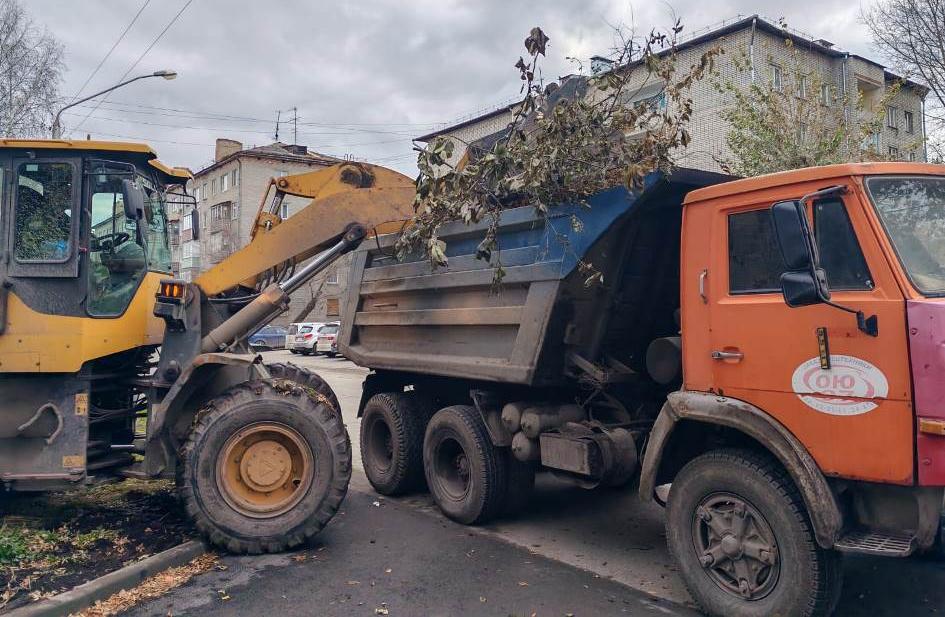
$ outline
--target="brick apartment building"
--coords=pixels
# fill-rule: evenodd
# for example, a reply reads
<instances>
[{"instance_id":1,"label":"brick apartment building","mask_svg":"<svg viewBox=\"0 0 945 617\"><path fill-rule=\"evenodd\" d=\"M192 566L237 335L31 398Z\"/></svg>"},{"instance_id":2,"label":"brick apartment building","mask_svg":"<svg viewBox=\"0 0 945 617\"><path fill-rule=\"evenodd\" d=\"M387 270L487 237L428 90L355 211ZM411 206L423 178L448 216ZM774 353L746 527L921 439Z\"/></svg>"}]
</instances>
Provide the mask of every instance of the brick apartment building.
<instances>
[{"instance_id":1,"label":"brick apartment building","mask_svg":"<svg viewBox=\"0 0 945 617\"><path fill-rule=\"evenodd\" d=\"M819 99L825 105L839 104L843 98L856 102L859 95L867 109L879 102L894 83L902 83L899 92L891 99L883 129L871 138L871 146L883 157L905 160L926 160L923 107L927 88L908 80L903 80L879 63L864 57L843 51L831 42L787 29L754 14L699 31L677 45L679 65L685 67L695 64L702 54L716 46L724 47L725 54L716 60L718 79L734 83L747 89L754 80L764 80L777 86L783 84L795 67L793 51L797 52L801 71L808 74L818 73L824 85L820 92L804 93ZM677 163L681 166L720 172L719 162L732 156L725 139L730 127L720 116L721 110L734 104L731 95L720 93L709 78L695 84L691 92L693 112L690 128L692 143L679 157ZM466 144L483 140L505 129L512 120L516 108L514 102L419 137L418 141L427 142L440 135L451 138L455 145L452 164L463 156ZM659 84L645 85L646 71L641 69L638 73L639 83L630 85L635 94L631 102L649 99L659 100L662 88ZM620 70L599 57L594 57L591 64L592 71ZM735 58L748 58L750 70L740 71L736 65ZM572 76L564 79L586 79L579 76ZM857 113L852 104L849 113Z\"/></svg>"},{"instance_id":2,"label":"brick apartment building","mask_svg":"<svg viewBox=\"0 0 945 617\"><path fill-rule=\"evenodd\" d=\"M179 246L171 248L179 257L179 277L191 280L246 245L262 200L271 178L313 171L338 163L339 159L307 151L306 146L277 143L245 149L240 142L217 138L214 162L195 173L187 191L196 198L196 208L186 205L179 215L171 215L171 237L179 236ZM316 294L319 300L307 319L313 321L331 321L340 317L340 295L346 284L347 269L342 259L293 295L289 310L273 322L286 325ZM306 199L287 196L282 203L281 217L287 218L309 203Z\"/></svg>"}]
</instances>

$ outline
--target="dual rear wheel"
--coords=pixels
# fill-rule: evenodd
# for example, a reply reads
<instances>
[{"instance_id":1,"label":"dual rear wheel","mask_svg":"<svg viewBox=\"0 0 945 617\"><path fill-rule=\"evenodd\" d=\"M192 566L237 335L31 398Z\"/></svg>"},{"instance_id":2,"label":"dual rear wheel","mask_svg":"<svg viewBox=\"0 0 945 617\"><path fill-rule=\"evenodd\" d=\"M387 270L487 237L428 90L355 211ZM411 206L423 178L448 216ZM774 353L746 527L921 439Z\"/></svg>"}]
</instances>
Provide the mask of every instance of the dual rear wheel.
<instances>
[{"instance_id":1,"label":"dual rear wheel","mask_svg":"<svg viewBox=\"0 0 945 617\"><path fill-rule=\"evenodd\" d=\"M435 412L433 404L416 393L377 393L365 406L361 424L361 449L366 475L376 490L383 495L396 495L428 487L439 508L450 518L465 524L479 524L521 508L527 501L534 483L535 469L514 459L509 449L494 446L479 412L472 406L450 406Z\"/></svg>"}]
</instances>

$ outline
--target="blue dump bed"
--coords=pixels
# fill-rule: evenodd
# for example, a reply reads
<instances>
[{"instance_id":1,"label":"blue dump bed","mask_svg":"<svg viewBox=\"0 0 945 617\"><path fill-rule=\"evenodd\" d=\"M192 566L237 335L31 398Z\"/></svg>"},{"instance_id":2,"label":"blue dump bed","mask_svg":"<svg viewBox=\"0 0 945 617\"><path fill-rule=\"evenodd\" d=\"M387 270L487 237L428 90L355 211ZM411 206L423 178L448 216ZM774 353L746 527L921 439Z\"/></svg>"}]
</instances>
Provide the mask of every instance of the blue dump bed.
<instances>
[{"instance_id":1,"label":"blue dump bed","mask_svg":"<svg viewBox=\"0 0 945 617\"><path fill-rule=\"evenodd\" d=\"M678 331L675 314L679 306L679 247L683 198L693 189L728 180L726 176L691 170L677 170L669 177L655 173L648 178L643 191L635 194L620 186L591 197L590 208L566 204L552 208L547 218L538 216L530 206L503 211L498 244L506 275L500 289L493 289L493 266L474 257L486 225L448 224L441 231L450 265L436 268L419 256L400 262L394 255L395 234L366 242L353 255L340 341L340 351L362 367L528 385L553 384L571 375L576 364L586 371L608 364L633 369L641 364L646 346L656 335L672 335ZM603 274L603 284L585 286L588 274L578 267L583 259Z\"/></svg>"}]
</instances>

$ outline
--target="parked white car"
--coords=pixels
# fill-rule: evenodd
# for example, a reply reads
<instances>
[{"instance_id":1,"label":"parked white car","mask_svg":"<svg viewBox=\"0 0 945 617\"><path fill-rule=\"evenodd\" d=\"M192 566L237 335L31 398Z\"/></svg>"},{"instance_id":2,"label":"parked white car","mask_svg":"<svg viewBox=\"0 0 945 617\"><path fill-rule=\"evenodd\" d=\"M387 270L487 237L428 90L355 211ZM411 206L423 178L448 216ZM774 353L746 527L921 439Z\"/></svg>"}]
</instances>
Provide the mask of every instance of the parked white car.
<instances>
[{"instance_id":1,"label":"parked white car","mask_svg":"<svg viewBox=\"0 0 945 617\"><path fill-rule=\"evenodd\" d=\"M319 354L323 353L333 358L337 353L337 336L341 323L335 322L326 324L317 330L315 353Z\"/></svg>"},{"instance_id":2,"label":"parked white car","mask_svg":"<svg viewBox=\"0 0 945 617\"><path fill-rule=\"evenodd\" d=\"M295 336L291 349L296 353L300 353L304 355L310 355L314 353L317 340L317 332L326 324L319 322L307 322L299 324L299 329Z\"/></svg>"}]
</instances>

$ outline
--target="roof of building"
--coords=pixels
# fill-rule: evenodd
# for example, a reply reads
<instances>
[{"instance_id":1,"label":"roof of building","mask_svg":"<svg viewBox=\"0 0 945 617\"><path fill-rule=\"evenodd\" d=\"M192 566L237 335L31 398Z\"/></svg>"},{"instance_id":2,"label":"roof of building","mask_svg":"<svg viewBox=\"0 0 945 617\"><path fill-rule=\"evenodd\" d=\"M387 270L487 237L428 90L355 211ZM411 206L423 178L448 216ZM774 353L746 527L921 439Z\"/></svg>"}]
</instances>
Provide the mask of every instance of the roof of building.
<instances>
[{"instance_id":1,"label":"roof of building","mask_svg":"<svg viewBox=\"0 0 945 617\"><path fill-rule=\"evenodd\" d=\"M910 162L865 162L838 164L792 170L735 180L698 189L689 193L684 201L687 205L712 199L742 194L775 187L798 183L820 181L847 176L876 175L945 175L945 166L926 163Z\"/></svg>"},{"instance_id":2,"label":"roof of building","mask_svg":"<svg viewBox=\"0 0 945 617\"><path fill-rule=\"evenodd\" d=\"M196 172L193 176L198 177L210 172L238 158L245 157L328 166L343 162L345 159L310 151L304 146L276 142L271 144L238 150L207 166Z\"/></svg>"},{"instance_id":3,"label":"roof of building","mask_svg":"<svg viewBox=\"0 0 945 617\"><path fill-rule=\"evenodd\" d=\"M885 80L890 81L900 81L907 86L916 90L923 99L928 94L928 87L924 85L894 73L882 64L860 55L844 51L825 39L815 39L772 22L759 15L755 14L729 22L717 27L706 29L705 33L694 36L677 44L675 48L677 52L688 49L732 33L754 26L763 31L790 39L794 45L803 47L834 58L848 57L857 59L883 69ZM515 102L483 113L455 124L447 126L417 138L417 141L426 142L439 135L472 125L513 110L519 104ZM672 50L668 49L659 53L668 54ZM593 58L604 59L600 55ZM612 70L623 68L615 66ZM631 64L638 64L639 60Z\"/></svg>"},{"instance_id":4,"label":"roof of building","mask_svg":"<svg viewBox=\"0 0 945 617\"><path fill-rule=\"evenodd\" d=\"M0 138L0 148L36 149L74 150L89 151L124 152L144 155L151 166L172 179L183 180L188 180L193 176L187 168L169 166L158 160L156 152L146 144L134 142L103 141L93 140L36 139Z\"/></svg>"}]
</instances>

